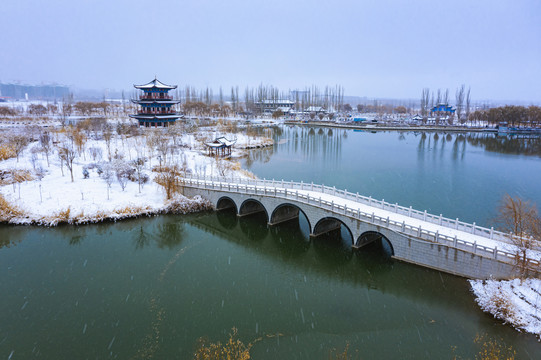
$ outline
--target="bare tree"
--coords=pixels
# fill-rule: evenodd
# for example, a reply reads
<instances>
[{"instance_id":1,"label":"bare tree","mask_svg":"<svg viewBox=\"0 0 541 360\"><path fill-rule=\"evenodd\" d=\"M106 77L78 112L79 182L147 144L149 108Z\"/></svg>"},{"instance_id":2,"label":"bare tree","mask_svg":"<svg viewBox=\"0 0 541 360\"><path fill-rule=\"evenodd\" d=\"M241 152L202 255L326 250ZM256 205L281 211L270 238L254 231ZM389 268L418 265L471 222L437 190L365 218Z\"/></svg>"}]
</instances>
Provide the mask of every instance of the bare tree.
<instances>
[{"instance_id":1,"label":"bare tree","mask_svg":"<svg viewBox=\"0 0 541 360\"><path fill-rule=\"evenodd\" d=\"M507 194L503 198L498 209L497 221L503 231L510 233L510 239L517 248L517 263L522 279L528 275L528 271L530 267L528 255L529 251L539 248L540 244L539 239L541 239L541 220L536 206L528 201L525 201L518 197L514 198Z\"/></svg>"},{"instance_id":2,"label":"bare tree","mask_svg":"<svg viewBox=\"0 0 541 360\"><path fill-rule=\"evenodd\" d=\"M98 147L91 147L88 149L93 161L96 161L96 159L101 160L102 156L102 149Z\"/></svg>"},{"instance_id":3,"label":"bare tree","mask_svg":"<svg viewBox=\"0 0 541 360\"><path fill-rule=\"evenodd\" d=\"M429 103L430 93L430 89L426 88L423 88L422 90L421 101L421 114L423 117L427 116Z\"/></svg>"},{"instance_id":4,"label":"bare tree","mask_svg":"<svg viewBox=\"0 0 541 360\"><path fill-rule=\"evenodd\" d=\"M465 91L465 85L463 84L457 89L456 94L456 110L457 116L459 123L462 119L462 114L464 105Z\"/></svg>"},{"instance_id":5,"label":"bare tree","mask_svg":"<svg viewBox=\"0 0 541 360\"><path fill-rule=\"evenodd\" d=\"M168 200L172 198L173 194L180 191L179 177L182 176L182 172L181 168L177 165L171 166L161 166L155 170L159 173L155 177L154 181L164 188L166 195L166 197Z\"/></svg>"},{"instance_id":6,"label":"bare tree","mask_svg":"<svg viewBox=\"0 0 541 360\"><path fill-rule=\"evenodd\" d=\"M122 160L118 159L116 160L115 160L113 164L116 177L118 182L121 187L122 191L124 191L128 181L135 171L135 170L131 168L129 164Z\"/></svg>"},{"instance_id":7,"label":"bare tree","mask_svg":"<svg viewBox=\"0 0 541 360\"><path fill-rule=\"evenodd\" d=\"M16 155L17 161L18 162L19 160L19 156L29 143L29 140L27 136L21 135L12 135L9 141L12 145L12 147Z\"/></svg>"},{"instance_id":8,"label":"bare tree","mask_svg":"<svg viewBox=\"0 0 541 360\"><path fill-rule=\"evenodd\" d=\"M48 104L47 107L47 112L54 116L54 114L55 116L58 110L58 107L56 105L52 104Z\"/></svg>"},{"instance_id":9,"label":"bare tree","mask_svg":"<svg viewBox=\"0 0 541 360\"><path fill-rule=\"evenodd\" d=\"M110 162L112 158L111 149L111 143L113 135L112 130L110 126L105 126L103 131L102 133L104 140L105 140L108 153L108 158L109 162Z\"/></svg>"},{"instance_id":10,"label":"bare tree","mask_svg":"<svg viewBox=\"0 0 541 360\"><path fill-rule=\"evenodd\" d=\"M62 145L58 147L58 151L59 157L66 165L66 166L70 172L71 178L71 182L74 182L73 171L73 163L76 156L76 151L71 143L63 143Z\"/></svg>"},{"instance_id":11,"label":"bare tree","mask_svg":"<svg viewBox=\"0 0 541 360\"><path fill-rule=\"evenodd\" d=\"M110 189L112 185L114 178L114 172L111 164L109 163L104 165L103 172L103 176L102 176L105 181L107 185L107 200L111 199L110 198L109 193L110 195Z\"/></svg>"},{"instance_id":12,"label":"bare tree","mask_svg":"<svg viewBox=\"0 0 541 360\"><path fill-rule=\"evenodd\" d=\"M38 152L39 154L41 152L41 148L37 146L35 146L30 149L31 157L30 159L34 170L35 172L36 170L37 161L38 157Z\"/></svg>"},{"instance_id":13,"label":"bare tree","mask_svg":"<svg viewBox=\"0 0 541 360\"><path fill-rule=\"evenodd\" d=\"M131 163L135 170L136 177L138 182L139 189L139 193L141 193L141 189L142 185L148 181L148 176L143 172L145 163L146 162L146 158L142 157L138 157L138 158L132 161L132 163Z\"/></svg>"},{"instance_id":14,"label":"bare tree","mask_svg":"<svg viewBox=\"0 0 541 360\"><path fill-rule=\"evenodd\" d=\"M149 165L152 166L152 159L154 152L154 150L158 142L159 136L155 131L150 131L146 133L146 139L145 137L146 142L146 146L148 150L150 155L149 158Z\"/></svg>"},{"instance_id":15,"label":"bare tree","mask_svg":"<svg viewBox=\"0 0 541 360\"><path fill-rule=\"evenodd\" d=\"M73 110L72 105L68 102L63 102L61 108L61 118L63 127L65 124L66 126L66 121L69 116L71 115Z\"/></svg>"},{"instance_id":16,"label":"bare tree","mask_svg":"<svg viewBox=\"0 0 541 360\"><path fill-rule=\"evenodd\" d=\"M169 151L169 139L166 137L162 135L163 136L158 136L157 139L156 147L160 155L159 157L160 167L162 164L162 160L164 164L167 163L167 155Z\"/></svg>"},{"instance_id":17,"label":"bare tree","mask_svg":"<svg viewBox=\"0 0 541 360\"><path fill-rule=\"evenodd\" d=\"M442 102L447 105L449 104L449 89L447 88L444 93L443 96Z\"/></svg>"},{"instance_id":18,"label":"bare tree","mask_svg":"<svg viewBox=\"0 0 541 360\"><path fill-rule=\"evenodd\" d=\"M30 104L28 107L28 113L33 116L42 116L46 114L47 112L47 108L44 106L40 104Z\"/></svg>"},{"instance_id":19,"label":"bare tree","mask_svg":"<svg viewBox=\"0 0 541 360\"><path fill-rule=\"evenodd\" d=\"M45 154L48 168L50 166L49 161L49 156L52 152L52 143L50 135L48 132L44 132L40 135L40 139L41 151Z\"/></svg>"},{"instance_id":20,"label":"bare tree","mask_svg":"<svg viewBox=\"0 0 541 360\"><path fill-rule=\"evenodd\" d=\"M468 88L468 90L466 96L466 102L465 115L466 119L469 119L471 108L470 106L471 104L470 92L471 88Z\"/></svg>"}]
</instances>

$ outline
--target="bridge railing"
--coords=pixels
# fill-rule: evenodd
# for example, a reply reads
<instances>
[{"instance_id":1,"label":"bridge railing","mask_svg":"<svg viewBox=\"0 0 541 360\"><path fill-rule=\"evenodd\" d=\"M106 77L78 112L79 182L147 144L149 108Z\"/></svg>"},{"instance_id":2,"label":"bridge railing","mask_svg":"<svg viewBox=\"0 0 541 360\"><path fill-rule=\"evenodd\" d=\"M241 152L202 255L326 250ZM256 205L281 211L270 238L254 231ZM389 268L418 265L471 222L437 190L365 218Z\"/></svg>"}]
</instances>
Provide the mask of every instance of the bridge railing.
<instances>
[{"instance_id":1,"label":"bridge railing","mask_svg":"<svg viewBox=\"0 0 541 360\"><path fill-rule=\"evenodd\" d=\"M436 215L423 211L416 210L411 207L406 207L390 203L380 200L375 199L333 187L318 184L279 180L236 178L228 180L222 177L204 177L191 174L188 178L203 180L218 181L252 185L270 186L275 187L321 192L323 194L327 194L358 202L365 205L371 206L420 220L428 222L449 228L504 242L511 243L510 239L508 234L493 229L493 227L487 228L473 224L460 221L458 218L454 219L443 217L442 214Z\"/></svg>"},{"instance_id":2,"label":"bridge railing","mask_svg":"<svg viewBox=\"0 0 541 360\"><path fill-rule=\"evenodd\" d=\"M331 194L337 197L357 201L357 197L363 198L368 201L367 205L419 219L431 219L426 221L444 226L446 220L448 225L454 220L433 216L429 217L425 212L415 211L417 216L410 216L410 208L406 208L354 194L321 185L269 180L236 179L229 183L225 178L189 176L180 180L186 185L201 188L232 192L278 197L317 206L335 213L343 215L374 224L383 226L395 231L428 241L468 251L478 255L492 258L511 263L516 263L516 253L514 253L493 247L484 246L464 239L460 239L456 236L452 237L425 229L420 226L409 225L404 222L398 222L386 217L378 216L374 212L369 213L335 203L319 196L311 196L310 193L300 192L299 190L309 190L326 194ZM471 227L452 227L464 232L464 229L473 229L472 234L489 238L491 229L475 232L480 229L473 224L463 223ZM534 266L539 265L539 261L530 258L530 264Z\"/></svg>"}]
</instances>

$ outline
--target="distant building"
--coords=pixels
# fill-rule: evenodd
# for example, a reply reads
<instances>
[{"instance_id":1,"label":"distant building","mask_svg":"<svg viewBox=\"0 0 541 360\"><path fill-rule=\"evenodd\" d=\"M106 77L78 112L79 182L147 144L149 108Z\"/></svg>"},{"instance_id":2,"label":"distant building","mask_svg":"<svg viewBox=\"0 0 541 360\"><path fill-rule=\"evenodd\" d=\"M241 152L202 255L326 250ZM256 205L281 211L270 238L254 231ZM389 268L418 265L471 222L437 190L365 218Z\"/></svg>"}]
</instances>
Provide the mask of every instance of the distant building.
<instances>
[{"instance_id":1,"label":"distant building","mask_svg":"<svg viewBox=\"0 0 541 360\"><path fill-rule=\"evenodd\" d=\"M292 109L295 104L295 102L291 100L285 99L278 99L274 100L263 100L259 102L255 102L254 107L258 113L271 114L280 109L283 113L288 113Z\"/></svg>"},{"instance_id":2,"label":"distant building","mask_svg":"<svg viewBox=\"0 0 541 360\"><path fill-rule=\"evenodd\" d=\"M172 96L168 95L169 91L177 88L177 85L167 85L156 79L144 85L134 85L135 88L143 91L143 93L139 98L131 101L140 106L138 114L128 115L138 120L139 126L152 127L166 127L172 124L181 117L172 106L179 103L179 100L174 100Z\"/></svg>"},{"instance_id":3,"label":"distant building","mask_svg":"<svg viewBox=\"0 0 541 360\"><path fill-rule=\"evenodd\" d=\"M450 116L455 114L456 109L448 104L440 103L432 108L431 111L431 115Z\"/></svg>"},{"instance_id":4,"label":"distant building","mask_svg":"<svg viewBox=\"0 0 541 360\"><path fill-rule=\"evenodd\" d=\"M319 106L310 106L304 111L307 113L315 113L317 114L322 113L326 113L326 111L323 107Z\"/></svg>"},{"instance_id":5,"label":"distant building","mask_svg":"<svg viewBox=\"0 0 541 360\"><path fill-rule=\"evenodd\" d=\"M10 84L2 84L0 86L0 95L2 98L21 99L28 99L32 100L36 99L45 100L52 100L66 98L70 95L69 87L58 85L32 85Z\"/></svg>"}]
</instances>

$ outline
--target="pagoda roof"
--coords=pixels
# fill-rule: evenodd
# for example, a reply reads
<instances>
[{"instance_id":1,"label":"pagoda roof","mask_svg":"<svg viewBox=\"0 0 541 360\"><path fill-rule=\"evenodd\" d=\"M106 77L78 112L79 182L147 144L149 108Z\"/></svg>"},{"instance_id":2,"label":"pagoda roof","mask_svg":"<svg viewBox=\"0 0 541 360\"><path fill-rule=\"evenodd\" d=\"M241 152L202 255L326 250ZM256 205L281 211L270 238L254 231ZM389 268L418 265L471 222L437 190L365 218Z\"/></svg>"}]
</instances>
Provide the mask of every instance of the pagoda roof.
<instances>
[{"instance_id":1,"label":"pagoda roof","mask_svg":"<svg viewBox=\"0 0 541 360\"><path fill-rule=\"evenodd\" d=\"M160 104L177 104L181 102L181 100L161 99L143 99L139 100L133 99L132 102L138 104L155 104L153 103Z\"/></svg>"},{"instance_id":2,"label":"pagoda roof","mask_svg":"<svg viewBox=\"0 0 541 360\"><path fill-rule=\"evenodd\" d=\"M143 85L134 85L135 88L140 89L150 89L154 88L165 89L169 89L169 90L178 88L177 87L177 85L167 85L161 82L156 78L155 79L148 83Z\"/></svg>"}]
</instances>

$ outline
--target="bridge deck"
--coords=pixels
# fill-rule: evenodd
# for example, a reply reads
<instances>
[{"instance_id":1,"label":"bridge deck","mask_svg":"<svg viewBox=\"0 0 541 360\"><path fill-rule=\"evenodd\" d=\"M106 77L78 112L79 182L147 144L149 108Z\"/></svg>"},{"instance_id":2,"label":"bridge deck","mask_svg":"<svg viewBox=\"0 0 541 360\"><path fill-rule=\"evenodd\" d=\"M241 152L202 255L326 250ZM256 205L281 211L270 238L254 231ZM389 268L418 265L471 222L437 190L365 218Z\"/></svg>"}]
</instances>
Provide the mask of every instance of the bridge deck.
<instances>
[{"instance_id":1,"label":"bridge deck","mask_svg":"<svg viewBox=\"0 0 541 360\"><path fill-rule=\"evenodd\" d=\"M378 225L384 226L395 231L426 240L468 250L497 258L507 258L509 262L514 259L518 249L512 242L508 234L467 223L434 215L397 205L350 193L345 190L339 190L321 185L269 180L236 179L229 181L223 178L202 178L192 177L181 180L188 186L231 192L277 197L293 200L320 207L344 216L349 216ZM537 251L531 251L527 254L530 259L539 261L541 253Z\"/></svg>"}]
</instances>

